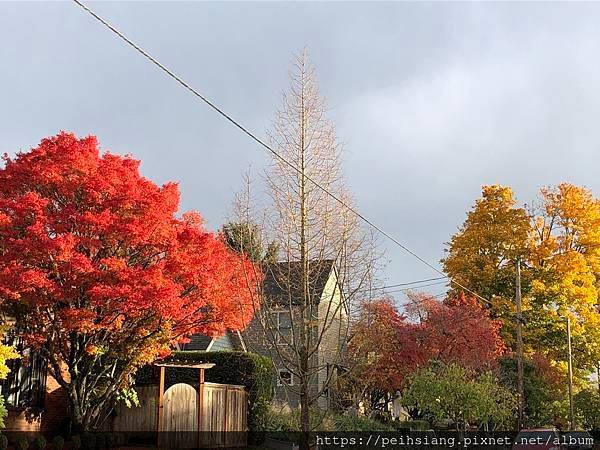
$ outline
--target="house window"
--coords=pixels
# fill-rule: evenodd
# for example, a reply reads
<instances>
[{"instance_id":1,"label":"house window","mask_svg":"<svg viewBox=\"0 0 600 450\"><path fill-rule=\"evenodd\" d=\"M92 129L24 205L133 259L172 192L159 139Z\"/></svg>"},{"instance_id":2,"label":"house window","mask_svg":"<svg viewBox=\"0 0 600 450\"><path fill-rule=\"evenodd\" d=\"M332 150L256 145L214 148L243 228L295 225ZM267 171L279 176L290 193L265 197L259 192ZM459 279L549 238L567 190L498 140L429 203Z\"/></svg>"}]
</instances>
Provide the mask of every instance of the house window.
<instances>
[{"instance_id":1,"label":"house window","mask_svg":"<svg viewBox=\"0 0 600 450\"><path fill-rule=\"evenodd\" d=\"M2 380L0 386L0 391L7 405L14 407L43 407L47 373L47 365L45 360L39 353L25 347L23 341L17 338L14 338L7 343L15 346L16 351L20 354L20 358L8 360L7 365L10 370L6 379Z\"/></svg>"},{"instance_id":2,"label":"house window","mask_svg":"<svg viewBox=\"0 0 600 450\"><path fill-rule=\"evenodd\" d=\"M273 312L273 322L277 329L277 344L288 344L292 343L293 339L292 331L291 314L289 311L282 311L278 312Z\"/></svg>"},{"instance_id":3,"label":"house window","mask_svg":"<svg viewBox=\"0 0 600 450\"><path fill-rule=\"evenodd\" d=\"M290 371L283 369L279 369L278 372L277 386L293 386L294 384L293 375Z\"/></svg>"}]
</instances>

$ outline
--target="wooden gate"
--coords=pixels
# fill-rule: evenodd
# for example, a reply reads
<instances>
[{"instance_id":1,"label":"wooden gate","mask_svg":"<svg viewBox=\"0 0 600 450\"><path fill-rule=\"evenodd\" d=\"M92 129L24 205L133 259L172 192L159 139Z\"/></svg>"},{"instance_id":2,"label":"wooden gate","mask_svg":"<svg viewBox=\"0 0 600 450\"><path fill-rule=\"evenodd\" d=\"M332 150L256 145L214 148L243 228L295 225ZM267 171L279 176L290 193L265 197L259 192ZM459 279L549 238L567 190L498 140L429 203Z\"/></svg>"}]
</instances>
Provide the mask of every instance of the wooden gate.
<instances>
[{"instance_id":1,"label":"wooden gate","mask_svg":"<svg viewBox=\"0 0 600 450\"><path fill-rule=\"evenodd\" d=\"M172 386L165 391L163 399L163 414L161 428L159 431L159 446L165 448L198 448L198 394L195 388L188 384L183 383L179 383Z\"/></svg>"}]
</instances>

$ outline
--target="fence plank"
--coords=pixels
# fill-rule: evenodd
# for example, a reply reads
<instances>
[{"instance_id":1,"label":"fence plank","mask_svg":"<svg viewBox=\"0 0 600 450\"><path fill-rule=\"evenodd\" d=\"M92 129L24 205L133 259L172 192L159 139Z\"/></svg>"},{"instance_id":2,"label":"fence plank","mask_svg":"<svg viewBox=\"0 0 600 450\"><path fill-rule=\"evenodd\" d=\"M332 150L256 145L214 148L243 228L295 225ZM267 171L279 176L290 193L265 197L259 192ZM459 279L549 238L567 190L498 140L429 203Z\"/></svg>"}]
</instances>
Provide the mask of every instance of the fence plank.
<instances>
[{"instance_id":1,"label":"fence plank","mask_svg":"<svg viewBox=\"0 0 600 450\"><path fill-rule=\"evenodd\" d=\"M147 386L143 387L137 387L136 390L141 407L134 407L128 408L124 403L119 403L115 408L115 416L112 421L111 431L122 432L155 432L157 428L157 402L158 390L156 386Z\"/></svg>"},{"instance_id":2,"label":"fence plank","mask_svg":"<svg viewBox=\"0 0 600 450\"><path fill-rule=\"evenodd\" d=\"M184 387L174 385L165 392L162 430L191 436L201 427L202 446L206 448L223 447L242 447L246 445L245 433L247 426L248 395L243 386L212 383L205 382L203 400L200 417L198 417L198 393L192 386L180 383ZM135 387L141 406L129 408L120 403L115 409L116 413L108 427L113 431L128 432L155 432L157 428L157 414L158 390L157 386ZM170 442L168 448L187 447L186 442ZM159 436L161 441L167 436L171 437L163 432ZM189 443L193 448L197 445L195 441Z\"/></svg>"}]
</instances>

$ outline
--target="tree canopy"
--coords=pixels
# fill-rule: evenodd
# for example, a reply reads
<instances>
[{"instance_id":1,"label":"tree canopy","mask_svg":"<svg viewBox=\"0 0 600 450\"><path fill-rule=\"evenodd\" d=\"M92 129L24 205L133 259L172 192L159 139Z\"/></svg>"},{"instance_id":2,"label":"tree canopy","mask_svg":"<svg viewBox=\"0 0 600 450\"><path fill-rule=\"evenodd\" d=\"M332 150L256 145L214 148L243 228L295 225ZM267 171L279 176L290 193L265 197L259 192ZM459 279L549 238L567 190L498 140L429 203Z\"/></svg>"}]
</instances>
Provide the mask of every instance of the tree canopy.
<instances>
[{"instance_id":1,"label":"tree canopy","mask_svg":"<svg viewBox=\"0 0 600 450\"><path fill-rule=\"evenodd\" d=\"M358 365L354 368L352 387L360 394L369 398L372 408L382 399L405 387L407 379L416 371L435 361L450 364L457 364L467 369L482 372L495 369L497 361L505 353L505 346L499 334L500 323L489 318L489 312L480 306L476 300L461 295L457 299L441 302L425 294L411 294L407 312L411 320L400 313L391 300L386 298L365 303L354 326L349 348L350 358Z\"/></svg>"},{"instance_id":2,"label":"tree canopy","mask_svg":"<svg viewBox=\"0 0 600 450\"><path fill-rule=\"evenodd\" d=\"M169 352L173 344L196 332L216 335L228 329L242 329L250 322L254 309L252 292L248 287L257 284L247 278L260 272L244 269L252 265L248 259L229 250L218 236L205 230L197 212L178 216L179 192L175 182L159 186L139 174L139 160L107 153L100 154L96 137L79 138L66 132L43 140L39 146L12 158L5 156L5 167L0 170L0 294L4 311L16 318L16 329L22 338L46 356L51 374L67 392L75 424L84 428L93 427L118 390L128 385L130 377L137 367Z\"/></svg>"},{"instance_id":3,"label":"tree canopy","mask_svg":"<svg viewBox=\"0 0 600 450\"><path fill-rule=\"evenodd\" d=\"M510 390L501 385L498 381L490 372L478 373L453 363L449 364L434 362L429 366L411 375L407 390L403 393L402 401L405 406L416 409L432 421L450 421L458 430L474 424L485 429L493 429L508 425L513 421L516 404L516 397Z\"/></svg>"},{"instance_id":4,"label":"tree canopy","mask_svg":"<svg viewBox=\"0 0 600 450\"><path fill-rule=\"evenodd\" d=\"M600 203L588 189L564 183L554 187L546 187L540 190L539 201L531 204L528 210L517 206L511 189L503 186L483 186L482 196L468 213L465 222L448 244L447 255L443 262L445 271L450 277L471 288L489 300L491 304L483 304L494 318L501 319L503 326L502 336L509 347L514 348L514 305L516 260L520 259L522 266L523 315L525 319L524 336L526 351L530 354L541 353L558 360L563 359L566 349L566 316L571 317L575 364L580 369L593 369L600 360L600 314L598 306L598 287L600 283Z\"/></svg>"}]
</instances>

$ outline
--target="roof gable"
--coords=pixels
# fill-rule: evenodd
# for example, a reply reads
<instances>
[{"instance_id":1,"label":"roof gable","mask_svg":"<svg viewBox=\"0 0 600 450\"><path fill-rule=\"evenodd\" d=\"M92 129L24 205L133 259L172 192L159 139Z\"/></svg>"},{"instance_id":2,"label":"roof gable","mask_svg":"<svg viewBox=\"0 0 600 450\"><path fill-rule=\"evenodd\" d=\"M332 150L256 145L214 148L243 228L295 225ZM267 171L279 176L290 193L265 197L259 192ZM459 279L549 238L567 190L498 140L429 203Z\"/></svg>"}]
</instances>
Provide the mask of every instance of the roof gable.
<instances>
[{"instance_id":1,"label":"roof gable","mask_svg":"<svg viewBox=\"0 0 600 450\"><path fill-rule=\"evenodd\" d=\"M263 285L263 293L269 303L285 305L294 304L300 304L302 298L301 273L301 264L298 260L291 262L282 262L265 265L263 269L265 277ZM312 301L316 304L320 302L324 290L334 268L334 260L314 260L309 262L309 294Z\"/></svg>"}]
</instances>

